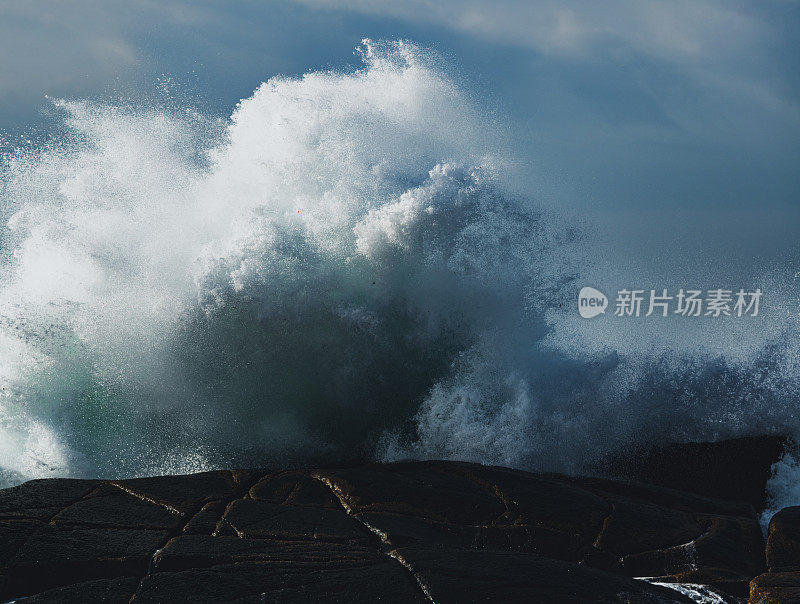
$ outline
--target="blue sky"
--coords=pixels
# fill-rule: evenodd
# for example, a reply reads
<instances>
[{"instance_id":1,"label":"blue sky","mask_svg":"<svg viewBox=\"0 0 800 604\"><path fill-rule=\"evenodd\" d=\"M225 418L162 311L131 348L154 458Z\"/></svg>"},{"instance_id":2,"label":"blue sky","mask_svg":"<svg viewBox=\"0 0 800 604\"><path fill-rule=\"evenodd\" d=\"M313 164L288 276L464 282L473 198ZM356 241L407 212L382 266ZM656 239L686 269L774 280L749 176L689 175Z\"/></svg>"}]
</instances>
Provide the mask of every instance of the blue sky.
<instances>
[{"instance_id":1,"label":"blue sky","mask_svg":"<svg viewBox=\"0 0 800 604\"><path fill-rule=\"evenodd\" d=\"M16 2L0 0L0 126L9 145L22 133L35 135L52 128L46 96L123 98L135 103L157 99L163 89L223 118L261 82L276 74L295 75L312 69L343 68L358 62L352 51L362 38L407 38L438 51L481 105L512 125L513 145L529 168L530 186L537 199L584 215L600 234L599 243L627 256L644 256L643 274L659 259L680 271L701 254L723 274L730 263L750 263L753 272L780 265L788 272L799 257L800 189L800 3L790 0L768 2L631 0L611 2L410 0L385 3L368 0L276 2L46 1Z\"/></svg>"}]
</instances>

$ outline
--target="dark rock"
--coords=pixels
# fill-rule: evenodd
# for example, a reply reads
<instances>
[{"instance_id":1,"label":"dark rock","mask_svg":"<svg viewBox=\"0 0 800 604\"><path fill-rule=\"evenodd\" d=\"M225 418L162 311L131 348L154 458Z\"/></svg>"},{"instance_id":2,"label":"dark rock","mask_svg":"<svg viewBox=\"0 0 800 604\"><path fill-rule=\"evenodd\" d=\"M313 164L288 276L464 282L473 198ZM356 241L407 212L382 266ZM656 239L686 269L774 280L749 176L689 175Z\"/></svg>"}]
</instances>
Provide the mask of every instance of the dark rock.
<instances>
[{"instance_id":1,"label":"dark rock","mask_svg":"<svg viewBox=\"0 0 800 604\"><path fill-rule=\"evenodd\" d=\"M129 577L123 577L114 579L103 579L74 584L69 586L48 590L25 599L25 604L59 604L65 602L86 602L110 604L127 604L138 586L140 579Z\"/></svg>"},{"instance_id":2,"label":"dark rock","mask_svg":"<svg viewBox=\"0 0 800 604\"><path fill-rule=\"evenodd\" d=\"M763 570L760 557L762 540L759 526L738 518L717 517L710 520L707 531L701 536L682 545L623 556L621 567L629 574L639 576L649 576L665 574L672 576L660 578L669 582L698 583L713 586L732 596L746 597L749 587L749 579Z\"/></svg>"},{"instance_id":3,"label":"dark rock","mask_svg":"<svg viewBox=\"0 0 800 604\"><path fill-rule=\"evenodd\" d=\"M687 572L699 568L719 568L739 573L743 576L752 576L763 570L760 545L762 541L759 527L748 519L719 517L705 518L700 517L694 526L703 527L705 522L705 530L698 536L678 545L635 551L622 557L622 566L634 574L652 574L653 570L660 571L655 574ZM686 527L691 525L688 520L685 526L671 526L675 531L684 531ZM627 527L630 532L636 532L636 527L630 523ZM642 548L641 541L637 539L636 549ZM664 535L667 531L657 536L659 543Z\"/></svg>"},{"instance_id":4,"label":"dark rock","mask_svg":"<svg viewBox=\"0 0 800 604\"><path fill-rule=\"evenodd\" d=\"M145 578L131 601L136 604L172 602L210 603L225 602L357 602L372 603L377 601L400 602L426 602L425 598L406 570L393 559L375 553L370 557L332 562L323 557L315 561L284 559L226 565L168 573L160 572L152 574Z\"/></svg>"},{"instance_id":5,"label":"dark rock","mask_svg":"<svg viewBox=\"0 0 800 604\"><path fill-rule=\"evenodd\" d=\"M771 475L771 466L780 459L789 443L786 436L759 436L733 439L716 442L688 443L671 443L653 447L643 446L615 456L596 466L594 470L614 477L640 481L716 498L744 501L749 503L756 509L764 509L766 502L766 484Z\"/></svg>"},{"instance_id":6,"label":"dark rock","mask_svg":"<svg viewBox=\"0 0 800 604\"><path fill-rule=\"evenodd\" d=\"M477 526L461 525L437 521L432 521L420 516L374 512L360 512L353 516L368 527L378 538L395 546L403 546L415 544L437 543L447 547L470 547L476 540L481 527Z\"/></svg>"},{"instance_id":7,"label":"dark rock","mask_svg":"<svg viewBox=\"0 0 800 604\"><path fill-rule=\"evenodd\" d=\"M5 572L7 579L4 591L0 596L9 597L36 593L52 588L95 579L119 577L123 576L142 577L146 571L152 555L166 540L166 533L158 531L99 528L74 528L45 525L33 533L6 565Z\"/></svg>"},{"instance_id":8,"label":"dark rock","mask_svg":"<svg viewBox=\"0 0 800 604\"><path fill-rule=\"evenodd\" d=\"M328 563L331 567L341 564L350 564L354 561L376 562L381 559L381 554L375 547L330 543L318 543L307 541L280 541L261 539L244 539L237 537L217 537L196 535L173 538L155 557L152 569L155 572L169 572L246 562L291 561L298 563Z\"/></svg>"},{"instance_id":9,"label":"dark rock","mask_svg":"<svg viewBox=\"0 0 800 604\"><path fill-rule=\"evenodd\" d=\"M506 512L506 506L494 493L478 485L461 471L455 472L445 471L450 466L465 470L478 465L438 462L417 462L380 465L374 464L353 468L322 470L310 473L317 479L328 486L343 506L353 513L374 511L423 517L433 521L461 524L482 523L493 520Z\"/></svg>"},{"instance_id":10,"label":"dark rock","mask_svg":"<svg viewBox=\"0 0 800 604\"><path fill-rule=\"evenodd\" d=\"M173 528L181 522L182 514L158 504L138 498L110 485L103 485L84 498L70 505L56 514L51 521L57 524L74 524L88 526L100 526L120 528L136 528L166 530Z\"/></svg>"},{"instance_id":11,"label":"dark rock","mask_svg":"<svg viewBox=\"0 0 800 604\"><path fill-rule=\"evenodd\" d=\"M789 572L773 572L762 574L751 581L750 588L749 604L800 604L800 571L791 571Z\"/></svg>"},{"instance_id":12,"label":"dark rock","mask_svg":"<svg viewBox=\"0 0 800 604\"><path fill-rule=\"evenodd\" d=\"M497 602L580 603L584 602L688 603L693 601L672 590L602 571L546 558L533 554L496 551L458 550L427 550L403 548L395 554L412 572L427 595L435 602Z\"/></svg>"},{"instance_id":13,"label":"dark rock","mask_svg":"<svg viewBox=\"0 0 800 604\"><path fill-rule=\"evenodd\" d=\"M673 583L705 586L712 589L719 596L730 596L725 600L732 602L747 601L750 589L750 583L742 579L741 574L713 568L711 569L693 570L662 577L649 577L651 581L662 583Z\"/></svg>"},{"instance_id":14,"label":"dark rock","mask_svg":"<svg viewBox=\"0 0 800 604\"><path fill-rule=\"evenodd\" d=\"M795 506L782 509L770 519L766 549L766 559L769 572L761 575L752 580L750 584L750 602L762 604L783 602L800 602L800 507Z\"/></svg>"},{"instance_id":15,"label":"dark rock","mask_svg":"<svg viewBox=\"0 0 800 604\"><path fill-rule=\"evenodd\" d=\"M307 476L300 472L291 472L280 475L265 478L250 489L249 494L253 499L266 501L277 504L334 508L339 509L339 503L324 484Z\"/></svg>"},{"instance_id":16,"label":"dark rock","mask_svg":"<svg viewBox=\"0 0 800 604\"><path fill-rule=\"evenodd\" d=\"M795 506L782 509L771 518L769 525L766 552L767 567L773 572L790 571L800 570L800 506Z\"/></svg>"},{"instance_id":17,"label":"dark rock","mask_svg":"<svg viewBox=\"0 0 800 604\"><path fill-rule=\"evenodd\" d=\"M55 481L38 481L0 493L0 540L0 600L33 594L56 601L124 600L132 594L134 602L209 601L428 601L441 601L626 602L687 601L678 593L633 577L655 577L664 582L700 583L733 595L746 595L750 580L765 569L763 541L752 506L630 481L544 475L457 462L408 462L280 472L209 472L197 475L100 482Z\"/></svg>"},{"instance_id":18,"label":"dark rock","mask_svg":"<svg viewBox=\"0 0 800 604\"><path fill-rule=\"evenodd\" d=\"M263 501L245 499L235 502L226 510L223 521L230 525L240 538L268 538L286 540L294 540L311 539L320 541L365 542L369 540L367 533L362 525L345 513L342 509L315 508L275 504Z\"/></svg>"},{"instance_id":19,"label":"dark rock","mask_svg":"<svg viewBox=\"0 0 800 604\"><path fill-rule=\"evenodd\" d=\"M71 503L79 499L87 492L99 484L99 481L89 480L61 479L41 479L27 482L11 488L0 490L0 518L12 517L31 518L48 520L59 511Z\"/></svg>"},{"instance_id":20,"label":"dark rock","mask_svg":"<svg viewBox=\"0 0 800 604\"><path fill-rule=\"evenodd\" d=\"M763 538L750 505L720 501L652 486L596 479L572 479L457 463L425 462L374 466L365 471L354 469L326 471L322 479L329 482L345 507L393 546L439 543L452 547L488 548L530 552L565 561L579 562L636 576L663 576L698 570L716 571L720 581L729 581L732 574L737 577L738 591L745 590L750 579L764 569ZM437 498L433 492L439 481L449 488ZM482 494L492 495L494 503Z\"/></svg>"},{"instance_id":21,"label":"dark rock","mask_svg":"<svg viewBox=\"0 0 800 604\"><path fill-rule=\"evenodd\" d=\"M0 521L0 568L4 568L19 549L31 535L44 525L36 520L6 519Z\"/></svg>"},{"instance_id":22,"label":"dark rock","mask_svg":"<svg viewBox=\"0 0 800 604\"><path fill-rule=\"evenodd\" d=\"M596 492L602 492L604 497L615 496L643 501L677 510L682 510L687 512L717 515L750 516L754 513L753 507L748 503L743 501L720 499L629 480L613 480L591 477L580 477L570 479L583 488Z\"/></svg>"},{"instance_id":23,"label":"dark rock","mask_svg":"<svg viewBox=\"0 0 800 604\"><path fill-rule=\"evenodd\" d=\"M600 497L560 477L536 475L500 468L487 468L473 464L434 462L419 462L368 467L363 469L326 470L323 478L339 496L345 507L358 516L366 512L412 516L430 521L461 526L516 526L533 524L548 529L577 535L585 541L595 535L611 506Z\"/></svg>"},{"instance_id":24,"label":"dark rock","mask_svg":"<svg viewBox=\"0 0 800 604\"><path fill-rule=\"evenodd\" d=\"M185 513L199 508L209 501L229 499L253 480L253 473L246 471L214 471L186 476L173 476L135 479L119 481L113 483L121 489L143 500L152 502L180 513Z\"/></svg>"},{"instance_id":25,"label":"dark rock","mask_svg":"<svg viewBox=\"0 0 800 604\"><path fill-rule=\"evenodd\" d=\"M204 535L211 535L216 528L219 520L223 515L226 505L224 501L211 501L203 506L186 524L182 529L182 533L189 535L193 534Z\"/></svg>"},{"instance_id":26,"label":"dark rock","mask_svg":"<svg viewBox=\"0 0 800 604\"><path fill-rule=\"evenodd\" d=\"M597 549L611 553L619 557L628 557L655 550L664 550L693 541L702 531L702 520L697 519L687 512L636 500L621 500L614 503L593 545Z\"/></svg>"}]
</instances>

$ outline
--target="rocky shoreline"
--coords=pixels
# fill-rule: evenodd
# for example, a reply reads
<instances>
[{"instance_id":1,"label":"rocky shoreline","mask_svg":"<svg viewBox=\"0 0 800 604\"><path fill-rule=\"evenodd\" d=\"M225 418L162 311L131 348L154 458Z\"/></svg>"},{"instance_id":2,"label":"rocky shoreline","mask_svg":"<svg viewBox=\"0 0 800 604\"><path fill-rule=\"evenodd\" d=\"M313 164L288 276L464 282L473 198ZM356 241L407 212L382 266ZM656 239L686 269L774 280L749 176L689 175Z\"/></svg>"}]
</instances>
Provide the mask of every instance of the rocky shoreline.
<instances>
[{"instance_id":1,"label":"rocky shoreline","mask_svg":"<svg viewBox=\"0 0 800 604\"><path fill-rule=\"evenodd\" d=\"M25 598L25 602L228 602L387 601L410 602L521 601L532 602L800 602L800 508L786 508L773 518L765 545L750 493L726 499L641 481L537 474L467 463L430 461L277 471L243 470L113 481L58 479L36 480L0 492L0 603ZM735 448L773 446L755 441ZM758 472L769 475L766 454ZM747 478L755 485L767 477Z\"/></svg>"}]
</instances>

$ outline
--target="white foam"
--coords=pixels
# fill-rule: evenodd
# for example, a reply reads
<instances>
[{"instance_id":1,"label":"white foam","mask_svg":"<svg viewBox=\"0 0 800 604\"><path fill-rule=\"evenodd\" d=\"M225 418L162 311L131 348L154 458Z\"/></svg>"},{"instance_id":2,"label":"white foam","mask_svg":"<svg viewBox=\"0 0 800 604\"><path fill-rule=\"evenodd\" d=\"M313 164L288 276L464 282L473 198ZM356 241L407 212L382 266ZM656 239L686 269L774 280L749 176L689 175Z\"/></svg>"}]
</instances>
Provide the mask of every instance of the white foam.
<instances>
[{"instance_id":1,"label":"white foam","mask_svg":"<svg viewBox=\"0 0 800 604\"><path fill-rule=\"evenodd\" d=\"M798 392L796 316L783 315L727 334L710 353L689 336L658 349L659 336L630 322L615 335L600 326L607 315L578 326L558 305L574 303L587 248L555 210L537 211L534 191L519 191L514 150L506 148L504 130L492 110L469 97L436 55L404 42L363 43L360 68L269 79L223 123L186 109L135 108L58 100L69 132L45 148L19 149L2 163L0 210L5 224L0 253L0 469L17 477L89 473L128 475L247 464L309 456L354 456L377 451L380 458L446 457L540 469L573 470L632 439L704 439L780 430L792 425ZM743 354L726 355L725 342L746 343L753 330L762 335Z\"/></svg>"},{"instance_id":2,"label":"white foam","mask_svg":"<svg viewBox=\"0 0 800 604\"><path fill-rule=\"evenodd\" d=\"M771 471L771 476L767 484L767 505L760 517L762 528L766 536L770 520L777 512L786 507L800 505L800 460L797 455L796 446L787 450L779 461L773 464Z\"/></svg>"}]
</instances>

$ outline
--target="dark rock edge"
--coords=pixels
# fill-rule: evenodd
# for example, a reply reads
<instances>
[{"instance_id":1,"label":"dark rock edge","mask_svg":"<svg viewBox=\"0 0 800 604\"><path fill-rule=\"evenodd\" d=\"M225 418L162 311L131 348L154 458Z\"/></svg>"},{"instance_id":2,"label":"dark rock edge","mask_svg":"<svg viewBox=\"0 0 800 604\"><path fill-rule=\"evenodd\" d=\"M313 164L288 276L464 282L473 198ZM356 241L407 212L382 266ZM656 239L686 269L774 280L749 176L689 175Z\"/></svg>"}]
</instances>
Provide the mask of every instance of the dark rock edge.
<instances>
[{"instance_id":1,"label":"dark rock edge","mask_svg":"<svg viewBox=\"0 0 800 604\"><path fill-rule=\"evenodd\" d=\"M703 459L749 448L762 452L762 466L744 481L732 466L729 471L750 489L738 498L707 497L707 481L682 491L656 484L632 480L538 474L458 462L410 462L277 471L243 470L113 481L54 479L32 481L0 492L0 602L23 598L30 602L245 602L366 601L690 602L678 592L637 579L645 576L659 582L703 584L731 602L800 602L800 508L787 508L773 518L765 548L753 503L754 485L768 476L774 442L761 440L707 444ZM705 463L704 467L717 472L726 464ZM665 471L666 481L681 474ZM652 476L654 465L642 464Z\"/></svg>"}]
</instances>

